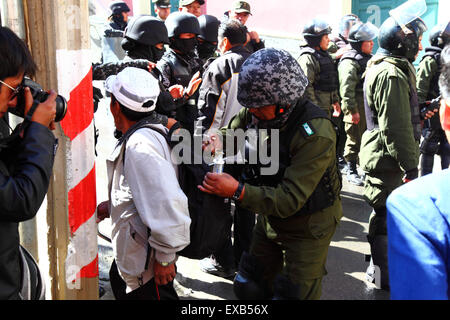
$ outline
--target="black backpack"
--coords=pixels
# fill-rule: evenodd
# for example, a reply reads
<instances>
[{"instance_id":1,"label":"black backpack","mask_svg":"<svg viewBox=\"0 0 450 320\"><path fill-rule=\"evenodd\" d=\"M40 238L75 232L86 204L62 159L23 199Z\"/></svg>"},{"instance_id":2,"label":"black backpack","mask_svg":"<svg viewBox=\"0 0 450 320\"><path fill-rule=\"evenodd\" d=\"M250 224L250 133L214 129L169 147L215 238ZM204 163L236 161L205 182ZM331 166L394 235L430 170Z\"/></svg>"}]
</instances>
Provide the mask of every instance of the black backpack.
<instances>
[{"instance_id":1,"label":"black backpack","mask_svg":"<svg viewBox=\"0 0 450 320\"><path fill-rule=\"evenodd\" d=\"M221 248L227 239L232 222L231 209L231 202L227 199L205 193L198 189L198 185L202 184L205 174L211 171L211 167L204 162L201 164L189 164L183 163L178 165L178 178L180 186L188 200L189 213L191 218L190 233L190 244L178 253L181 256L192 259L202 259L209 256ZM146 127L151 129L157 132L163 136L171 147L175 146L177 142L172 141L171 137L176 127L173 128L168 134L154 127L155 122L147 118L140 121L131 128L121 139L127 140L136 130ZM194 150L192 149L191 159L194 159Z\"/></svg>"}]
</instances>

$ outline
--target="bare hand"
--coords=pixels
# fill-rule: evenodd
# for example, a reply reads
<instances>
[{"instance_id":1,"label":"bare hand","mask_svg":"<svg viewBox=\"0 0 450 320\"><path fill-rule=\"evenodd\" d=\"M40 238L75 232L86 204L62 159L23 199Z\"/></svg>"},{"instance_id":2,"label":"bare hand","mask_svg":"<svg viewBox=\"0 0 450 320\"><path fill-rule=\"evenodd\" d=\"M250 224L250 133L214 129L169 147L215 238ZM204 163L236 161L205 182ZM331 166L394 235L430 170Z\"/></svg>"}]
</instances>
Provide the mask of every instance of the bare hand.
<instances>
[{"instance_id":1,"label":"bare hand","mask_svg":"<svg viewBox=\"0 0 450 320\"><path fill-rule=\"evenodd\" d=\"M181 85L174 85L168 89L173 99L178 99L183 97L184 87Z\"/></svg>"},{"instance_id":2,"label":"bare hand","mask_svg":"<svg viewBox=\"0 0 450 320\"><path fill-rule=\"evenodd\" d=\"M344 53L352 49L351 48L350 46L346 46L341 48L335 53L336 58L339 59L343 56Z\"/></svg>"},{"instance_id":3,"label":"bare hand","mask_svg":"<svg viewBox=\"0 0 450 320\"><path fill-rule=\"evenodd\" d=\"M205 151L205 150L210 152L212 155L216 153L214 152L217 150L222 150L223 148L222 142L219 136L215 133L211 133L209 136L209 139L205 141L203 141L202 146L202 150Z\"/></svg>"},{"instance_id":4,"label":"bare hand","mask_svg":"<svg viewBox=\"0 0 450 320\"><path fill-rule=\"evenodd\" d=\"M259 43L260 41L259 34L255 31L250 31L249 34L251 39L254 40L255 40L256 43Z\"/></svg>"},{"instance_id":5,"label":"bare hand","mask_svg":"<svg viewBox=\"0 0 450 320\"><path fill-rule=\"evenodd\" d=\"M156 285L166 285L170 282L173 281L176 275L175 268L175 264L172 264L166 267L164 267L159 263L155 260L154 267L154 277Z\"/></svg>"},{"instance_id":6,"label":"bare hand","mask_svg":"<svg viewBox=\"0 0 450 320\"><path fill-rule=\"evenodd\" d=\"M225 198L231 198L234 194L239 186L239 182L230 175L225 173L220 174L214 173L207 173L205 177L201 186L197 187L203 192L216 195Z\"/></svg>"},{"instance_id":7,"label":"bare hand","mask_svg":"<svg viewBox=\"0 0 450 320\"><path fill-rule=\"evenodd\" d=\"M333 115L333 117L339 117L341 114L341 108L339 102L337 102L332 105L334 110Z\"/></svg>"},{"instance_id":8,"label":"bare hand","mask_svg":"<svg viewBox=\"0 0 450 320\"><path fill-rule=\"evenodd\" d=\"M439 112L439 110L438 109L434 109L433 111L430 110L426 112L425 117L424 115L424 120L426 120L432 118L435 114Z\"/></svg>"},{"instance_id":9,"label":"bare hand","mask_svg":"<svg viewBox=\"0 0 450 320\"><path fill-rule=\"evenodd\" d=\"M108 201L103 201L105 202L100 203L97 208L97 217L96 222L99 223L105 219L110 217Z\"/></svg>"},{"instance_id":10,"label":"bare hand","mask_svg":"<svg viewBox=\"0 0 450 320\"><path fill-rule=\"evenodd\" d=\"M150 72L156 67L156 63L152 62L149 61L148 66L148 71Z\"/></svg>"},{"instance_id":11,"label":"bare hand","mask_svg":"<svg viewBox=\"0 0 450 320\"><path fill-rule=\"evenodd\" d=\"M198 71L192 78L185 92L189 97L193 95L196 92L202 81L202 79L198 77L200 77L200 72Z\"/></svg>"},{"instance_id":12,"label":"bare hand","mask_svg":"<svg viewBox=\"0 0 450 320\"><path fill-rule=\"evenodd\" d=\"M360 116L359 112L355 112L357 113L352 114L352 123L357 125L360 121Z\"/></svg>"},{"instance_id":13,"label":"bare hand","mask_svg":"<svg viewBox=\"0 0 450 320\"><path fill-rule=\"evenodd\" d=\"M39 104L36 108L31 118L31 121L39 123L52 130L56 129L55 128L54 122L56 115L56 102L55 102L57 95L56 91L51 90L49 96L46 101ZM25 87L25 116L29 112L33 104L33 97L29 88Z\"/></svg>"}]
</instances>

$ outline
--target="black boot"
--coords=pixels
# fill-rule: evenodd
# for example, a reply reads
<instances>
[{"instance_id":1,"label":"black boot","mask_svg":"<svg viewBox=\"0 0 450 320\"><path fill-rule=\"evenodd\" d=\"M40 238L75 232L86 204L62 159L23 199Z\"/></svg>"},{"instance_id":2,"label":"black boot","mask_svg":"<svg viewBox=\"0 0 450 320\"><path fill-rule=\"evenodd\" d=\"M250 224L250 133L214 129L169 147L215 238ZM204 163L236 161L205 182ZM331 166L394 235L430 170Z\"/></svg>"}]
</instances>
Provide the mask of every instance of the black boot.
<instances>
[{"instance_id":1,"label":"black boot","mask_svg":"<svg viewBox=\"0 0 450 320\"><path fill-rule=\"evenodd\" d=\"M347 162L348 169L347 176L347 181L352 184L359 186L363 186L365 184L364 183L362 179L359 175L357 170L357 166L356 162L352 162Z\"/></svg>"}]
</instances>

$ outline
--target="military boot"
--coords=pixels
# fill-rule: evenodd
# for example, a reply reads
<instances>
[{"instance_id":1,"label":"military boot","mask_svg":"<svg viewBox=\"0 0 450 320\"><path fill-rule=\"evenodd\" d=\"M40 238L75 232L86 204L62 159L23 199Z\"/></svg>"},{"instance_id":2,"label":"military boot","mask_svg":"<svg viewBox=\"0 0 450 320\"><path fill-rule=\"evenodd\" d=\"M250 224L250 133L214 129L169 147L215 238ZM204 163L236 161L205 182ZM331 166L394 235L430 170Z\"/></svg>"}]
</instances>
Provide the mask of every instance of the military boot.
<instances>
[{"instance_id":1,"label":"military boot","mask_svg":"<svg viewBox=\"0 0 450 320\"><path fill-rule=\"evenodd\" d=\"M347 174L347 181L352 184L359 186L363 186L364 184L363 180L358 174L356 162L347 162L348 169Z\"/></svg>"}]
</instances>

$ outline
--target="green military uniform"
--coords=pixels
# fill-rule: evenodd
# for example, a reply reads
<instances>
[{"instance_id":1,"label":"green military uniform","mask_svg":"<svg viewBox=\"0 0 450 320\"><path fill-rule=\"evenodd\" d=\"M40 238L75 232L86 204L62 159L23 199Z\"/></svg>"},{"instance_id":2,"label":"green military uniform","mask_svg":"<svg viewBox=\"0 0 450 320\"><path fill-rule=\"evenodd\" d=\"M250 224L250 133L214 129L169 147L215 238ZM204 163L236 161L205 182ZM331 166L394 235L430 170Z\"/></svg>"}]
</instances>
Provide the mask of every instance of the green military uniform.
<instances>
[{"instance_id":1,"label":"green military uniform","mask_svg":"<svg viewBox=\"0 0 450 320\"><path fill-rule=\"evenodd\" d=\"M325 91L319 90L315 88L316 83L320 82L321 67L319 62L312 54L304 53L298 58L298 62L308 79L309 83L305 93L305 97L309 99L327 113L330 119L334 110L332 106L334 103L339 102L339 95L337 86L336 89L331 91ZM304 46L302 49L308 47Z\"/></svg>"},{"instance_id":2,"label":"green military uniform","mask_svg":"<svg viewBox=\"0 0 450 320\"><path fill-rule=\"evenodd\" d=\"M433 88L432 81L435 75L439 73L439 67L437 62L434 58L430 56L426 56L420 63L417 72L417 92L419 103L422 103L426 101L430 100L430 98L435 98L439 96L439 92L436 84L436 88Z\"/></svg>"},{"instance_id":3,"label":"green military uniform","mask_svg":"<svg viewBox=\"0 0 450 320\"><path fill-rule=\"evenodd\" d=\"M374 123L367 123L367 130L362 137L360 156L360 165L367 174L365 184L364 197L375 210L385 208L387 196L395 189L400 186L405 172L416 169L418 165L419 153L417 138L417 128L413 127L412 110L410 97L416 95L415 70L411 63L405 58L388 57L376 54L369 62L366 73L365 96L367 100L366 113L370 109L372 116L366 118ZM371 224L368 238L378 234L386 235L386 217L376 215Z\"/></svg>"},{"instance_id":4,"label":"green military uniform","mask_svg":"<svg viewBox=\"0 0 450 320\"><path fill-rule=\"evenodd\" d=\"M324 118L318 118L308 121L308 127L312 130L306 135L301 133L302 123L298 123L299 130L294 134L289 147L291 157L290 164L286 169L280 183L273 187L263 185L259 186L246 183L244 197L240 203L241 207L259 214L257 224L254 231L250 253L260 259L262 265L266 266L264 274L264 281L270 288L277 273L283 273L300 288L300 299L319 299L321 294L321 281L326 272L325 266L329 245L337 225L343 214L339 193L340 189L340 183L336 163L336 133L330 121ZM313 213L303 214L297 214L305 205L317 187L323 176L326 176L327 186L330 187L331 206ZM251 120L248 109L243 109L231 120L228 129L246 129ZM281 129L281 135L286 126Z\"/></svg>"},{"instance_id":5,"label":"green military uniform","mask_svg":"<svg viewBox=\"0 0 450 320\"><path fill-rule=\"evenodd\" d=\"M344 157L347 162L357 162L360 148L362 135L366 129L366 121L364 105L363 86L362 87L363 80L361 76L362 67L356 60L350 59L344 59L339 62L338 68L341 100L341 106L344 116L343 120L347 137L345 146ZM352 121L352 115L359 112L360 116L360 120L358 124L354 124Z\"/></svg>"}]
</instances>

